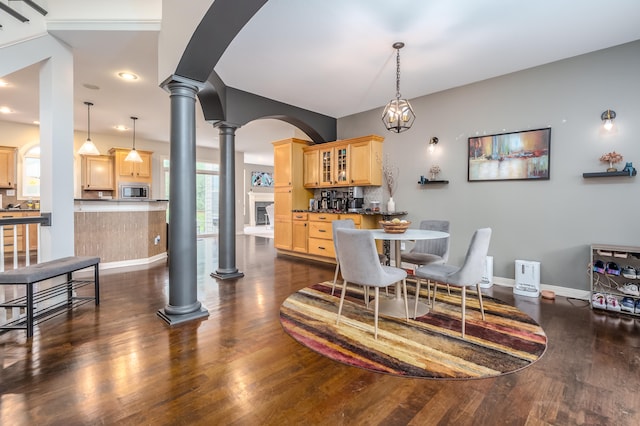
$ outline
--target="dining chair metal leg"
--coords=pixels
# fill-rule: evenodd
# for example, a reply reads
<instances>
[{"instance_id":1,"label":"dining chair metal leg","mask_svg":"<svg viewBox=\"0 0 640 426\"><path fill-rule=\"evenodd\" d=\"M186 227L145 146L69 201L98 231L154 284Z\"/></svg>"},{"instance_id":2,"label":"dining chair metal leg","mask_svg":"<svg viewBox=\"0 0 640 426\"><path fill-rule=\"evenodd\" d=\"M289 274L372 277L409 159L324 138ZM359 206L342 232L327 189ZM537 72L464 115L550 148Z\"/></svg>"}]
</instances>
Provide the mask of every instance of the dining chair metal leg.
<instances>
[{"instance_id":1,"label":"dining chair metal leg","mask_svg":"<svg viewBox=\"0 0 640 426\"><path fill-rule=\"evenodd\" d=\"M435 308L435 304L437 293L438 282L436 281L434 281L434 292L433 297L431 301L432 305L432 310L436 309Z\"/></svg>"},{"instance_id":2,"label":"dining chair metal leg","mask_svg":"<svg viewBox=\"0 0 640 426\"><path fill-rule=\"evenodd\" d=\"M466 286L462 286L461 291L461 301L462 315L461 313L462 321L462 338L466 337L465 336L465 322L466 302Z\"/></svg>"},{"instance_id":3,"label":"dining chair metal leg","mask_svg":"<svg viewBox=\"0 0 640 426\"><path fill-rule=\"evenodd\" d=\"M483 301L482 296L480 283L477 283L477 291L479 302L480 307L483 321L485 320L485 314L483 305Z\"/></svg>"},{"instance_id":4,"label":"dining chair metal leg","mask_svg":"<svg viewBox=\"0 0 640 426\"><path fill-rule=\"evenodd\" d=\"M332 288L331 295L335 294L334 293L335 288L340 267L339 262L337 262L335 271L334 276Z\"/></svg>"},{"instance_id":5,"label":"dining chair metal leg","mask_svg":"<svg viewBox=\"0 0 640 426\"><path fill-rule=\"evenodd\" d=\"M340 324L339 323L342 309L344 300L346 293L347 282L348 281L344 280L340 301L337 317L336 325Z\"/></svg>"},{"instance_id":6,"label":"dining chair metal leg","mask_svg":"<svg viewBox=\"0 0 640 426\"><path fill-rule=\"evenodd\" d=\"M416 281L415 303L414 306L414 313L413 318L415 319L417 316L417 310L419 298L420 288L421 287L420 278L417 278ZM428 283L427 286L428 288Z\"/></svg>"},{"instance_id":7,"label":"dining chair metal leg","mask_svg":"<svg viewBox=\"0 0 640 426\"><path fill-rule=\"evenodd\" d=\"M379 302L379 287L375 287L375 291L374 310L374 337L377 341L378 333L378 324Z\"/></svg>"},{"instance_id":8,"label":"dining chair metal leg","mask_svg":"<svg viewBox=\"0 0 640 426\"><path fill-rule=\"evenodd\" d=\"M405 307L406 319L409 320L408 301L407 291L406 284L406 278L402 279L403 287L404 299Z\"/></svg>"}]
</instances>

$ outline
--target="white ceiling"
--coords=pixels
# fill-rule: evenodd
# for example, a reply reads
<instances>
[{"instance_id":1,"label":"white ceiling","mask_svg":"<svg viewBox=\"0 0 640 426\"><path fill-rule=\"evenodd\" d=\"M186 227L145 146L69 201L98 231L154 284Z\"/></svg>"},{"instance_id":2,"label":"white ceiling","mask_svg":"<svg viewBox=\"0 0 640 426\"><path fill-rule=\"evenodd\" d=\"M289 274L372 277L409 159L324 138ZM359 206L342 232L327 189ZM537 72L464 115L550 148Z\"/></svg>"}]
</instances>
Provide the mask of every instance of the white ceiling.
<instances>
[{"instance_id":1,"label":"white ceiling","mask_svg":"<svg viewBox=\"0 0 640 426\"><path fill-rule=\"evenodd\" d=\"M407 43L401 51L401 94L409 99L624 43L640 39L640 3L636 0L611 0L605 3L593 0L517 2L506 0L349 0L270 0L245 27L223 55L216 70L227 85L337 118L383 106L395 93L395 52L391 46L396 40ZM75 67L75 129L86 132L86 101L93 102L91 117L92 133L113 133L117 124L131 125L130 116L137 115L136 137L169 142L169 95L157 86L158 31L119 31L58 29L50 32L73 47ZM8 106L16 112L0 118L29 124L38 118L37 68L33 66L4 77L11 85L0 89L0 106ZM237 132L236 149L245 152L248 163L272 164L271 141L294 136L292 127L274 120L252 122ZM217 131L203 121L198 107L197 139L199 145L217 146ZM141 76L137 82L125 82L114 77L121 70L130 70ZM370 132L380 134L385 131L381 124ZM86 85L98 86L99 90L88 89ZM50 1L49 8L55 8L57 3ZM0 13L0 23L8 18ZM163 21L181 17L163 17Z\"/></svg>"}]
</instances>

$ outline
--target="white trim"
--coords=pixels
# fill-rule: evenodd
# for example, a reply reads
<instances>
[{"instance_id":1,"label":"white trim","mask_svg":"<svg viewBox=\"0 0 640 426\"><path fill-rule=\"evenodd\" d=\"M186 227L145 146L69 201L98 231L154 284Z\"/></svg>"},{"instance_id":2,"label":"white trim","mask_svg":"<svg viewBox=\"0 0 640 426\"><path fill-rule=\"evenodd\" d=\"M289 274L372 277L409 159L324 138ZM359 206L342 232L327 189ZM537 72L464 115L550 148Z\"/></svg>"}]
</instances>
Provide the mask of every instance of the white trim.
<instances>
[{"instance_id":1,"label":"white trim","mask_svg":"<svg viewBox=\"0 0 640 426\"><path fill-rule=\"evenodd\" d=\"M161 20L153 19L149 19L143 20L139 19L131 20L117 20L113 19L99 20L98 19L92 20L61 20L48 20L46 25L48 31L70 30L77 31L161 31Z\"/></svg>"},{"instance_id":2,"label":"white trim","mask_svg":"<svg viewBox=\"0 0 640 426\"><path fill-rule=\"evenodd\" d=\"M99 265L99 270L105 270L119 268L134 266L147 265L154 263L161 260L165 260L167 257L167 252L162 253L148 258L144 258L121 261L102 263L102 261Z\"/></svg>"},{"instance_id":3,"label":"white trim","mask_svg":"<svg viewBox=\"0 0 640 426\"><path fill-rule=\"evenodd\" d=\"M541 284L541 290L549 290L553 291L556 295L561 296L584 300L590 300L590 292L586 290L582 290L552 285L545 284ZM509 287L515 287L515 279L506 278L502 277L494 277L494 284Z\"/></svg>"}]
</instances>

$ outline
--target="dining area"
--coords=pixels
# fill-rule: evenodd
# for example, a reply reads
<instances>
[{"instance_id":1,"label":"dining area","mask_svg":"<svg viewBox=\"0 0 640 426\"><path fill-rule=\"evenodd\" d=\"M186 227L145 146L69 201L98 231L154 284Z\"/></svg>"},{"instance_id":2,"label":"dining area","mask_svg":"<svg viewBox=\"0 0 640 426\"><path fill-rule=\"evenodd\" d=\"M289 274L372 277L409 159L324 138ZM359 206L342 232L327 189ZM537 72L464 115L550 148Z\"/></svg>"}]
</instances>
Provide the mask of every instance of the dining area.
<instances>
[{"instance_id":1,"label":"dining area","mask_svg":"<svg viewBox=\"0 0 640 426\"><path fill-rule=\"evenodd\" d=\"M342 363L374 371L406 377L435 378L478 378L493 377L522 369L534 363L545 353L547 338L541 327L525 313L514 306L493 297L493 292L482 293L481 286L492 233L491 227L475 229L469 237L465 255L461 262L449 262L451 234L449 221L424 219L414 227L409 222L373 229L360 229L348 219L332 221L336 265L332 280L312 284L295 292L285 299L280 308L280 322L285 332L302 345L322 355ZM389 241L392 249L389 255L378 252L382 241ZM473 296L466 300L469 287ZM403 245L411 248L403 251Z\"/></svg>"},{"instance_id":2,"label":"dining area","mask_svg":"<svg viewBox=\"0 0 640 426\"><path fill-rule=\"evenodd\" d=\"M343 277L336 323L340 324L344 300L349 286L362 286L363 309L374 309L374 338L378 339L378 319L380 315L409 320L421 317L434 310L438 284L446 285L448 296L452 285L461 289L461 337L465 337L466 288L475 288L482 318L485 319L480 285L491 238L491 228L477 229L471 237L463 263L459 265L448 264L450 248L450 225L448 220L422 220L417 228L410 228L411 222L396 220L390 221L380 221L381 229L357 229L346 221L333 221L336 262L332 293L336 288L339 271ZM376 241L388 241L393 243L392 259L378 253ZM415 283L412 294L407 292L407 279L409 275ZM403 251L402 246L408 242L414 244L411 250ZM426 298L420 298L422 289L426 290Z\"/></svg>"}]
</instances>

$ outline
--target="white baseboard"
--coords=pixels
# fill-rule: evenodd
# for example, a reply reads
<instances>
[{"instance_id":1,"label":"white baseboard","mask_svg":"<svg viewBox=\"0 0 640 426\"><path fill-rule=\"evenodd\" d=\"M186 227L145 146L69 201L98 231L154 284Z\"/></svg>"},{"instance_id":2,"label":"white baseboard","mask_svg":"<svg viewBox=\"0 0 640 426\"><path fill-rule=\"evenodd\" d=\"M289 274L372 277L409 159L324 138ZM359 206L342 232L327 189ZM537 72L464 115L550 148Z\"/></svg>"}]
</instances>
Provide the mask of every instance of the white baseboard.
<instances>
[{"instance_id":1,"label":"white baseboard","mask_svg":"<svg viewBox=\"0 0 640 426\"><path fill-rule=\"evenodd\" d=\"M545 284L541 284L541 290L548 290L553 291L556 295L561 296L584 300L591 300L589 291L570 288L552 285ZM515 279L506 278L502 277L493 277L493 283L499 285L509 287L515 287Z\"/></svg>"},{"instance_id":2,"label":"white baseboard","mask_svg":"<svg viewBox=\"0 0 640 426\"><path fill-rule=\"evenodd\" d=\"M133 259L131 260L121 261L101 263L99 265L99 270L105 270L119 268L135 266L148 265L162 260L162 261L166 260L167 256L166 252L147 258Z\"/></svg>"}]
</instances>

